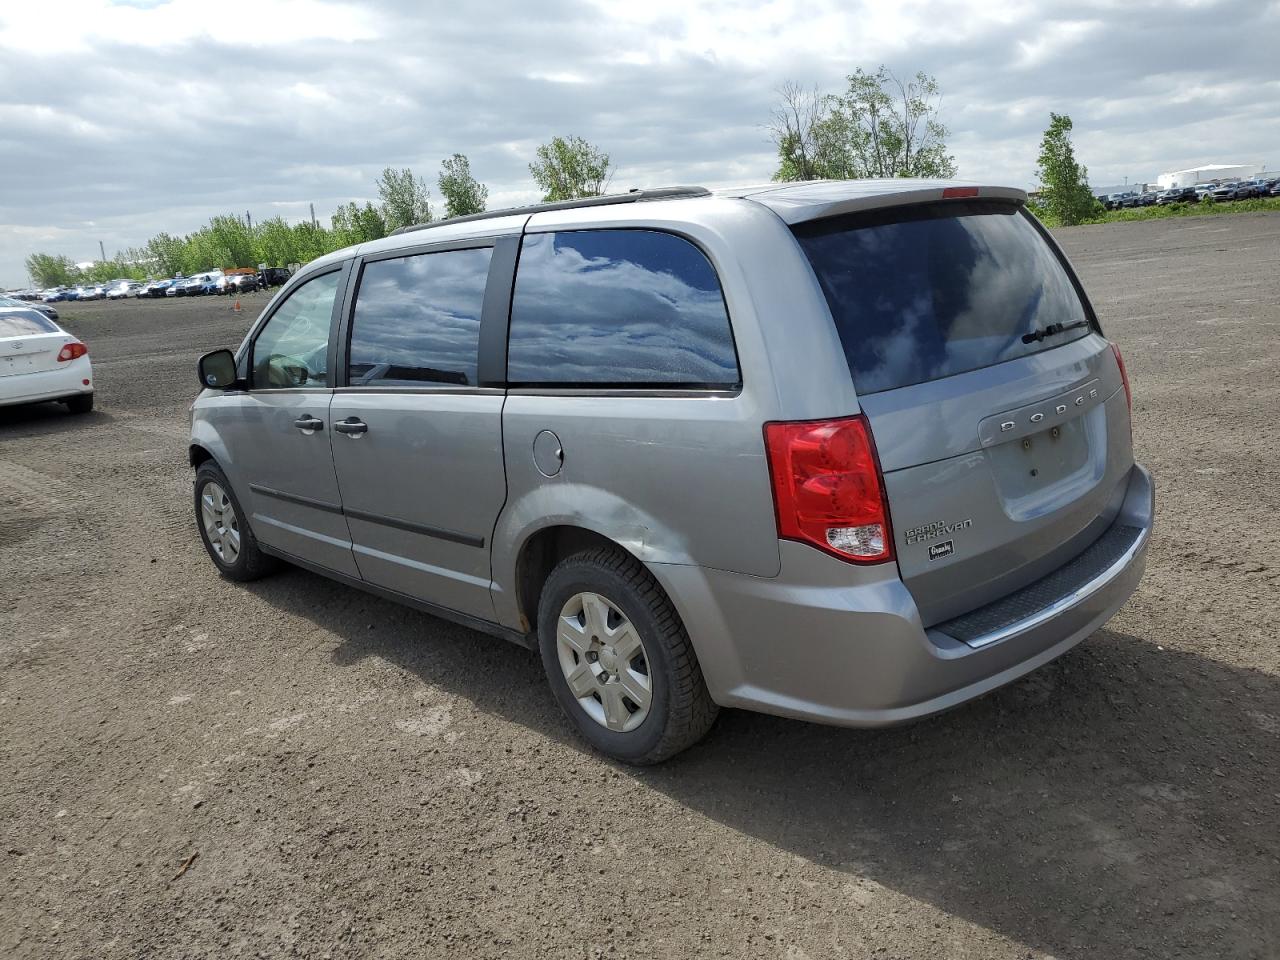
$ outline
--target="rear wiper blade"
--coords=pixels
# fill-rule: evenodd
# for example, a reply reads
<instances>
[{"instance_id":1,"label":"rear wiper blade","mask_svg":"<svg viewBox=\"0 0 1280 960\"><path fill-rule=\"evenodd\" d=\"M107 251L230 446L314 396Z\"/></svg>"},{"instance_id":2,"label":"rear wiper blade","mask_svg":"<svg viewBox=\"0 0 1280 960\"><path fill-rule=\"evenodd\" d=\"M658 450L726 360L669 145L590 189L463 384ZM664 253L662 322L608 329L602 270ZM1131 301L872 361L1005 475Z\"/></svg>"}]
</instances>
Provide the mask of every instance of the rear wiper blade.
<instances>
[{"instance_id":1,"label":"rear wiper blade","mask_svg":"<svg viewBox=\"0 0 1280 960\"><path fill-rule=\"evenodd\" d=\"M1022 336L1022 342L1028 344L1042 341L1048 337L1071 330L1090 326L1090 322L1086 319L1068 324L1052 323L1040 329Z\"/></svg>"}]
</instances>

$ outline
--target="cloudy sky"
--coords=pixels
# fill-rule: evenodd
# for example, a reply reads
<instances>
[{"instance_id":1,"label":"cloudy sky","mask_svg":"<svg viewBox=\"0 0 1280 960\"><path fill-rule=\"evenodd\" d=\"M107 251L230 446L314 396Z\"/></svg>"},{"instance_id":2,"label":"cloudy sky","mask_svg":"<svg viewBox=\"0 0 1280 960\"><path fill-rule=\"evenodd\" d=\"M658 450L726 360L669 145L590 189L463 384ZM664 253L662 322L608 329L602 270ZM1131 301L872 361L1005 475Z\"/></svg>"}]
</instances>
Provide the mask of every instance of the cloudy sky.
<instances>
[{"instance_id":1,"label":"cloudy sky","mask_svg":"<svg viewBox=\"0 0 1280 960\"><path fill-rule=\"evenodd\" d=\"M1154 179L1158 172L1211 162L1280 163L1280 0L1029 1L1005 5L985 0L869 2L687 0L347 3L318 0L43 0L0 5L0 287L26 283L22 260L31 251L64 253L79 261L142 242L159 231L186 233L217 212L303 218L311 201L322 220L346 200L374 199L373 180L383 166L411 166L433 185L442 158L456 151L468 154L475 174L490 186L490 207L537 199L526 168L537 144L556 134L578 134L598 144L614 157L616 187L688 183L726 185L767 179L775 167L764 125L780 81L791 79L835 90L855 66L933 73L944 91L943 114L962 178L1032 184L1038 140L1053 109L1073 116L1077 151L1096 186Z\"/></svg>"}]
</instances>

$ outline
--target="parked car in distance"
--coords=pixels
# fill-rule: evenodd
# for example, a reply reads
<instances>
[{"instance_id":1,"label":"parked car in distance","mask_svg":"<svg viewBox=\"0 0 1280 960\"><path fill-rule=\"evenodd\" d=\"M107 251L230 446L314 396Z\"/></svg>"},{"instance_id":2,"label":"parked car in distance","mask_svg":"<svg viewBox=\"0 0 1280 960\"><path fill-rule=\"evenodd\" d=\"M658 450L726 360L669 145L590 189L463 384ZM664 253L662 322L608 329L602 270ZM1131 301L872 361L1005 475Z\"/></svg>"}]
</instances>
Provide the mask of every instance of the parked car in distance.
<instances>
[{"instance_id":1,"label":"parked car in distance","mask_svg":"<svg viewBox=\"0 0 1280 960\"><path fill-rule=\"evenodd\" d=\"M29 302L9 296L0 296L0 308L18 307L35 310L47 318L53 320L59 319L58 310L46 303L38 301Z\"/></svg>"},{"instance_id":2,"label":"parked car in distance","mask_svg":"<svg viewBox=\"0 0 1280 960\"><path fill-rule=\"evenodd\" d=\"M259 272L259 284L262 289L283 285L288 282L291 275L290 271L286 268L274 267L270 267Z\"/></svg>"},{"instance_id":3,"label":"parked car in distance","mask_svg":"<svg viewBox=\"0 0 1280 960\"><path fill-rule=\"evenodd\" d=\"M1216 185L1206 194L1207 198L1216 201L1228 201L1236 199L1236 194L1240 185L1238 182L1230 182Z\"/></svg>"},{"instance_id":4,"label":"parked car in distance","mask_svg":"<svg viewBox=\"0 0 1280 960\"><path fill-rule=\"evenodd\" d=\"M1166 190L1160 193L1156 204L1163 205L1180 202L1197 202L1199 198L1195 187L1177 187Z\"/></svg>"},{"instance_id":5,"label":"parked car in distance","mask_svg":"<svg viewBox=\"0 0 1280 960\"><path fill-rule=\"evenodd\" d=\"M54 400L64 402L72 413L86 413L93 408L93 376L87 347L53 320L28 305L17 307L0 307L0 407Z\"/></svg>"},{"instance_id":6,"label":"parked car in distance","mask_svg":"<svg viewBox=\"0 0 1280 960\"><path fill-rule=\"evenodd\" d=\"M166 295L185 296L198 296L218 292L218 282L222 276L222 271L218 271L209 271L194 275L177 282L166 291Z\"/></svg>"},{"instance_id":7,"label":"parked car in distance","mask_svg":"<svg viewBox=\"0 0 1280 960\"><path fill-rule=\"evenodd\" d=\"M166 292L166 296L198 296L203 292L204 278L200 276L193 276L176 281Z\"/></svg>"},{"instance_id":8,"label":"parked car in distance","mask_svg":"<svg viewBox=\"0 0 1280 960\"><path fill-rule=\"evenodd\" d=\"M260 286L259 276L255 273L248 274L235 274L227 275L221 292L230 295L237 295L258 290Z\"/></svg>"},{"instance_id":9,"label":"parked car in distance","mask_svg":"<svg viewBox=\"0 0 1280 960\"><path fill-rule=\"evenodd\" d=\"M1266 179L1259 178L1242 182L1237 190L1236 199L1247 199L1267 196L1269 192L1270 184Z\"/></svg>"},{"instance_id":10,"label":"parked car in distance","mask_svg":"<svg viewBox=\"0 0 1280 960\"><path fill-rule=\"evenodd\" d=\"M217 571L230 580L255 580L279 559L538 649L554 697L578 733L600 751L630 763L656 763L699 740L723 705L848 726L886 726L937 713L1011 682L1083 641L1117 611L1139 583L1153 524L1153 483L1132 455L1129 379L1065 256L1013 187L898 179L773 185L768 191L671 188L551 204L418 228L318 258L293 276L237 349L202 356L189 447L195 527Z\"/></svg>"},{"instance_id":11,"label":"parked car in distance","mask_svg":"<svg viewBox=\"0 0 1280 960\"><path fill-rule=\"evenodd\" d=\"M142 297L151 298L164 297L168 288L173 285L176 281L175 279L163 279L149 282L144 288L141 294Z\"/></svg>"},{"instance_id":12,"label":"parked car in distance","mask_svg":"<svg viewBox=\"0 0 1280 960\"><path fill-rule=\"evenodd\" d=\"M1128 200L1130 200L1136 195L1126 192L1121 193L1114 193L1109 196L1105 204L1107 210L1114 210L1123 208Z\"/></svg>"},{"instance_id":13,"label":"parked car in distance","mask_svg":"<svg viewBox=\"0 0 1280 960\"><path fill-rule=\"evenodd\" d=\"M106 294L106 299L124 299L135 296L143 289L144 285L136 281L125 281L109 288Z\"/></svg>"}]
</instances>

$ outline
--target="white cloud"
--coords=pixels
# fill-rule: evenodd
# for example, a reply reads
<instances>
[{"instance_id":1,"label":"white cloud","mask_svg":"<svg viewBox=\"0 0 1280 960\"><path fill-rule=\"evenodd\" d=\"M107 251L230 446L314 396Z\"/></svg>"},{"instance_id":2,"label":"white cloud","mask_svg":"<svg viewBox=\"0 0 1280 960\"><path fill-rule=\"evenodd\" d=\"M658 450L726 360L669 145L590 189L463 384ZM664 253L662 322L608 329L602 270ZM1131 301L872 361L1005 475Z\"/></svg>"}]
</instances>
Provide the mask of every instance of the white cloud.
<instances>
[{"instance_id":1,"label":"white cloud","mask_svg":"<svg viewBox=\"0 0 1280 960\"><path fill-rule=\"evenodd\" d=\"M109 252L161 232L186 233L215 213L250 211L254 217L328 215L339 203L373 197L375 176L383 166L411 166L433 185L442 157L464 151L497 207L537 199L527 166L537 145L557 133L582 135L613 155L616 188L677 183L731 184L767 180L776 159L763 128L778 84L788 78L834 90L854 68L885 64L902 75L924 69L940 82L951 144L963 177L1030 185L1039 139L1051 110L1072 115L1078 154L1097 185L1153 179L1158 172L1215 160L1280 163L1274 42L1280 4L1095 0L840 2L836 0L709 0L597 0L342 3L325 0L138 0L44 0L0 6L0 285L22 283L24 255L38 248L84 260L104 241Z\"/></svg>"}]
</instances>

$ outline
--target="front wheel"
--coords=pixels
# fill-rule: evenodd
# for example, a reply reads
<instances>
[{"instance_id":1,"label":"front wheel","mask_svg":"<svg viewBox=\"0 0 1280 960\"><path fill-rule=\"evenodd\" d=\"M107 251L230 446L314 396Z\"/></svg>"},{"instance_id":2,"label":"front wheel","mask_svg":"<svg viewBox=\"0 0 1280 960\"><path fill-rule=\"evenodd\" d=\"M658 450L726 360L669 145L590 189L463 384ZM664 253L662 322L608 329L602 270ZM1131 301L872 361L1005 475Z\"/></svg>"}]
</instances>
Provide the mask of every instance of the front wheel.
<instances>
[{"instance_id":1,"label":"front wheel","mask_svg":"<svg viewBox=\"0 0 1280 960\"><path fill-rule=\"evenodd\" d=\"M693 745L709 731L719 711L706 687L692 644L669 598L640 562L619 549L598 548L571 556L556 566L544 585L539 605L539 644L545 672L560 707L581 736L600 751L623 762L640 765L658 763Z\"/></svg>"},{"instance_id":2,"label":"front wheel","mask_svg":"<svg viewBox=\"0 0 1280 960\"><path fill-rule=\"evenodd\" d=\"M194 487L194 502L196 522L204 546L221 575L230 580L244 582L255 580L273 571L277 565L275 560L261 551L225 476L213 461L206 461L197 469Z\"/></svg>"}]
</instances>

